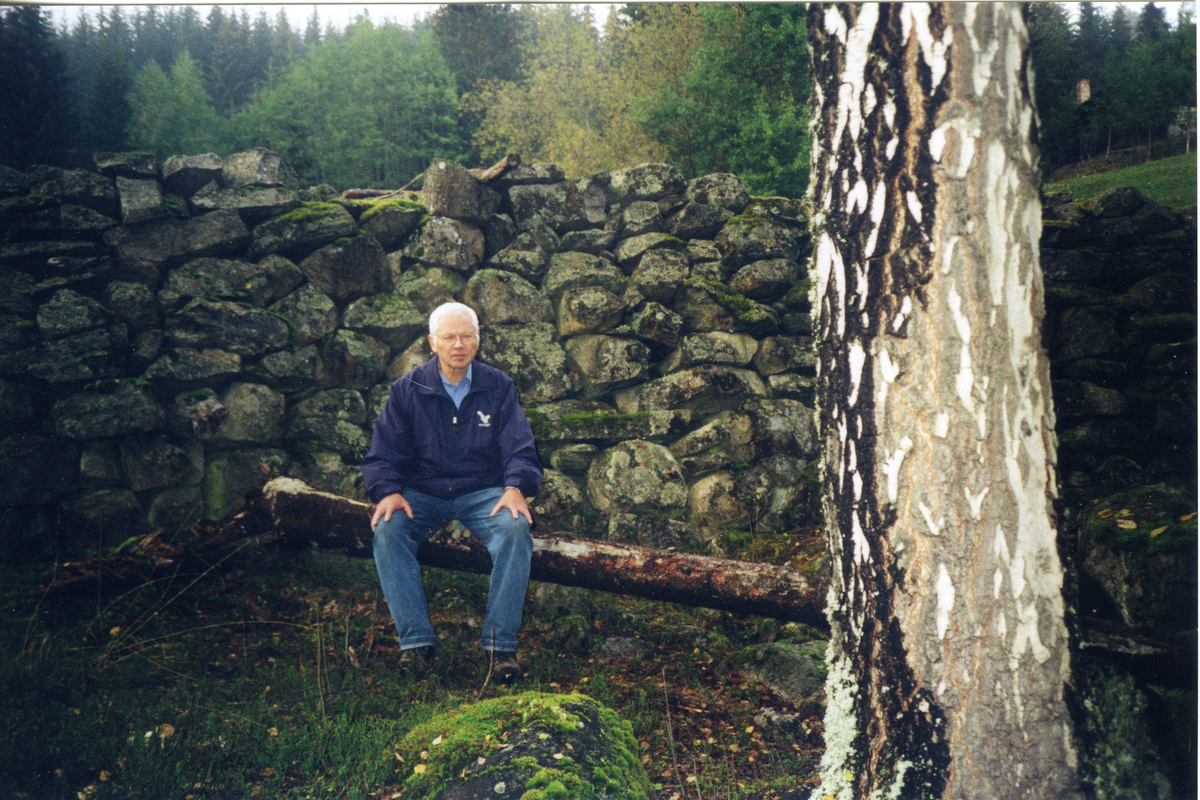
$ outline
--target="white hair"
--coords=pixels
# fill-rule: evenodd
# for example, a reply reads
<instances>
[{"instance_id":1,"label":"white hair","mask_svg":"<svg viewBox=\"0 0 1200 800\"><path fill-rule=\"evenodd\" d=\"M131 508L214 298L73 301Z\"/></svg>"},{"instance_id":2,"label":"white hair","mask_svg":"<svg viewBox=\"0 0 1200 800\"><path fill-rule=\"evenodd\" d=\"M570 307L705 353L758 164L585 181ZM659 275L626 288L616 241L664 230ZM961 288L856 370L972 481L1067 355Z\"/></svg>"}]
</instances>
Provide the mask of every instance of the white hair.
<instances>
[{"instance_id":1,"label":"white hair","mask_svg":"<svg viewBox=\"0 0 1200 800\"><path fill-rule=\"evenodd\" d=\"M477 337L481 334L478 319L475 311L464 303L451 302L440 305L432 312L429 318L429 335L436 335L436 330L442 319L449 315L458 314L466 316L471 322Z\"/></svg>"}]
</instances>

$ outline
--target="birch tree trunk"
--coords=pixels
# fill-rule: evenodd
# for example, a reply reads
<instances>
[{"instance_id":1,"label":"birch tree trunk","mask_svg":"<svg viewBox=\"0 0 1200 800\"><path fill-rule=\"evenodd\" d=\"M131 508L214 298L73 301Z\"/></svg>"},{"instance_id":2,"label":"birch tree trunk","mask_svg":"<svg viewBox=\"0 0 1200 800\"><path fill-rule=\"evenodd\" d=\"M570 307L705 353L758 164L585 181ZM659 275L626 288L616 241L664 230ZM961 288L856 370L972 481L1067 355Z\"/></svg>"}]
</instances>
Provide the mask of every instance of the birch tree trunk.
<instances>
[{"instance_id":1,"label":"birch tree trunk","mask_svg":"<svg viewBox=\"0 0 1200 800\"><path fill-rule=\"evenodd\" d=\"M810 5L807 22L814 70L813 231L825 513L834 568L828 612L832 630L825 753L816 798L1055 798L1076 796L1076 757L1065 696L1070 675L1055 514L1055 443L1048 363L1040 338L1044 308L1038 251L1041 223L1036 126L1027 33L1018 3Z\"/></svg>"}]
</instances>

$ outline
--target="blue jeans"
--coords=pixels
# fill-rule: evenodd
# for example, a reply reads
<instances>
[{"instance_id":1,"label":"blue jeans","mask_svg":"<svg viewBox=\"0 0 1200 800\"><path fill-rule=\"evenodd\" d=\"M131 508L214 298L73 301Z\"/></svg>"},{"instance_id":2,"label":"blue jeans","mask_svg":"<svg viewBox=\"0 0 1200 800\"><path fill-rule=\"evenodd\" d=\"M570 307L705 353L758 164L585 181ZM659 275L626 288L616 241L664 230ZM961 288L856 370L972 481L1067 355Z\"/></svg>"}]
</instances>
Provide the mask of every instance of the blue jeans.
<instances>
[{"instance_id":1,"label":"blue jeans","mask_svg":"<svg viewBox=\"0 0 1200 800\"><path fill-rule=\"evenodd\" d=\"M382 589L394 620L402 650L436 644L436 636L430 622L420 568L416 556L419 545L452 520L456 520L485 544L492 558L487 614L482 633L484 650L515 652L529 576L532 545L529 523L521 515L514 519L509 509L502 509L493 517L488 516L504 492L503 488L480 490L452 500L443 500L411 490L402 492L414 512L412 520L401 510L394 512L389 521L380 520L374 529L373 550Z\"/></svg>"}]
</instances>

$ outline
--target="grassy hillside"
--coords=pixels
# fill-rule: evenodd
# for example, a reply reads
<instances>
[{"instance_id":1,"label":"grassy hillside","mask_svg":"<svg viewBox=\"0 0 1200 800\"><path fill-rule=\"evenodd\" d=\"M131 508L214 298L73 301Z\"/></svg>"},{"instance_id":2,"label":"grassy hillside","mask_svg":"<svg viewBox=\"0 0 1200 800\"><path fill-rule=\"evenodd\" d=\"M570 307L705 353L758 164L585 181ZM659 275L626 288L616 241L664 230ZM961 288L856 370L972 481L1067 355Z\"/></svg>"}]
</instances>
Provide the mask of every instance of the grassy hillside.
<instances>
[{"instance_id":1,"label":"grassy hillside","mask_svg":"<svg viewBox=\"0 0 1200 800\"><path fill-rule=\"evenodd\" d=\"M1197 208L1197 156L1195 152L1094 175L1089 175L1045 185L1045 192L1068 191L1075 200L1090 197L1113 187L1126 186L1136 188L1146 196L1178 212Z\"/></svg>"}]
</instances>

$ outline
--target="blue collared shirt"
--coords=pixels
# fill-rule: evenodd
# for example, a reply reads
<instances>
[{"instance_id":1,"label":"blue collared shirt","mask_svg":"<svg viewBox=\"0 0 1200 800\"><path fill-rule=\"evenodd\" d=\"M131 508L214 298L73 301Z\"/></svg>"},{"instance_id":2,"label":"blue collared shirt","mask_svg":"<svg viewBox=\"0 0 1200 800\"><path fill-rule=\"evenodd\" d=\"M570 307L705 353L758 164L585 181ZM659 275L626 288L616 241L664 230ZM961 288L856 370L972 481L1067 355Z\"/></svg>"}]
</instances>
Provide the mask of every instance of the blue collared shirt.
<instances>
[{"instance_id":1,"label":"blue collared shirt","mask_svg":"<svg viewBox=\"0 0 1200 800\"><path fill-rule=\"evenodd\" d=\"M473 364L468 364L467 374L462 380L456 384L449 381L439 368L438 373L443 386L454 403L457 409L461 407L462 401L468 393L471 384Z\"/></svg>"}]
</instances>

